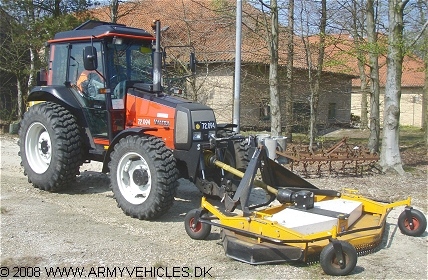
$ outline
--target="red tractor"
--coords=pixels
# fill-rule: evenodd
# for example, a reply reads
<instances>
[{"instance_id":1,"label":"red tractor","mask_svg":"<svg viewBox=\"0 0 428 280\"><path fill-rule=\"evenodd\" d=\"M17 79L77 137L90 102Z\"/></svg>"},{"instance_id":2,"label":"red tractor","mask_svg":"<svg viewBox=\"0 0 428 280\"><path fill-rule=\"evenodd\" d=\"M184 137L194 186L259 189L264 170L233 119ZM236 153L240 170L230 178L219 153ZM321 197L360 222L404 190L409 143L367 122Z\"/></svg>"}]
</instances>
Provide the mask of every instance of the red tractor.
<instances>
[{"instance_id":1,"label":"red tractor","mask_svg":"<svg viewBox=\"0 0 428 280\"><path fill-rule=\"evenodd\" d=\"M19 133L20 154L25 174L35 187L48 191L57 191L72 185L81 165L92 160L104 163L102 171L110 174L111 187L119 207L128 215L141 219L154 219L165 213L172 205L180 177L190 179L204 195L221 196L236 191L240 179L209 163L206 158L213 156L238 169L244 170L248 163L248 145L244 137L233 133L233 124L217 124L212 108L165 93L162 83L165 53L160 41L160 21L153 21L155 37L146 31L119 24L96 21L88 21L73 30L58 33L49 43L48 70L39 72L38 84L28 96L28 101L38 101L24 114ZM191 52L189 66L193 73L196 67L195 55Z\"/></svg>"}]
</instances>

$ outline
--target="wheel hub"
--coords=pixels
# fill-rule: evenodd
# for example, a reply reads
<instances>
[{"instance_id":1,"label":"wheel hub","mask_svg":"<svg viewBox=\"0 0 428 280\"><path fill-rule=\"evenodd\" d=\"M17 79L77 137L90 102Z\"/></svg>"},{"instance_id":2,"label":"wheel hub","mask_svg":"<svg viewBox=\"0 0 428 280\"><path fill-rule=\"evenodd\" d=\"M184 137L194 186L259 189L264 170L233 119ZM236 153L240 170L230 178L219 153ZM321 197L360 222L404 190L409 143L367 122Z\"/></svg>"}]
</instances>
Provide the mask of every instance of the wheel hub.
<instances>
[{"instance_id":1,"label":"wheel hub","mask_svg":"<svg viewBox=\"0 0 428 280\"><path fill-rule=\"evenodd\" d=\"M28 163L33 171L38 174L43 174L49 167L51 162L52 152L52 145L50 136L46 128L42 123L38 122L34 122L29 126L25 136L25 151Z\"/></svg>"},{"instance_id":2,"label":"wheel hub","mask_svg":"<svg viewBox=\"0 0 428 280\"><path fill-rule=\"evenodd\" d=\"M40 149L43 154L47 154L48 152L50 147L49 146L47 141L43 140L40 145Z\"/></svg>"},{"instance_id":3,"label":"wheel hub","mask_svg":"<svg viewBox=\"0 0 428 280\"><path fill-rule=\"evenodd\" d=\"M133 172L132 176L134 183L139 186L142 186L147 184L149 180L148 172L146 170L142 169L137 169Z\"/></svg>"},{"instance_id":4,"label":"wheel hub","mask_svg":"<svg viewBox=\"0 0 428 280\"><path fill-rule=\"evenodd\" d=\"M150 170L146 161L142 156L135 152L130 152L123 155L118 164L117 180L119 189L124 198L131 204L140 204L144 202L148 197L150 193L152 181L151 177Z\"/></svg>"},{"instance_id":5,"label":"wheel hub","mask_svg":"<svg viewBox=\"0 0 428 280\"><path fill-rule=\"evenodd\" d=\"M49 135L47 131L45 131L41 133L39 139L39 148L40 156L46 160L48 161L50 159L51 153L51 148L50 139Z\"/></svg>"}]
</instances>

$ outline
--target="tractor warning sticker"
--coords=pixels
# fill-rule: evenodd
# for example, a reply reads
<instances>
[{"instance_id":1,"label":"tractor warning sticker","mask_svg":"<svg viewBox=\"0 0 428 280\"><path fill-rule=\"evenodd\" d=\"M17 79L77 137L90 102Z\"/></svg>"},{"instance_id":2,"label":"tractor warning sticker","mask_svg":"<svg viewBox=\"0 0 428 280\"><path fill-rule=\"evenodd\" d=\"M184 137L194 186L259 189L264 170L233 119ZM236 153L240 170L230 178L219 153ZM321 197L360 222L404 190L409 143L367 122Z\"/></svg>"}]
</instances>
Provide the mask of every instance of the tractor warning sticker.
<instances>
[{"instance_id":1,"label":"tractor warning sticker","mask_svg":"<svg viewBox=\"0 0 428 280\"><path fill-rule=\"evenodd\" d=\"M197 130L205 130L216 129L216 125L214 121L201 121L199 122L195 122L194 125L194 129Z\"/></svg>"}]
</instances>

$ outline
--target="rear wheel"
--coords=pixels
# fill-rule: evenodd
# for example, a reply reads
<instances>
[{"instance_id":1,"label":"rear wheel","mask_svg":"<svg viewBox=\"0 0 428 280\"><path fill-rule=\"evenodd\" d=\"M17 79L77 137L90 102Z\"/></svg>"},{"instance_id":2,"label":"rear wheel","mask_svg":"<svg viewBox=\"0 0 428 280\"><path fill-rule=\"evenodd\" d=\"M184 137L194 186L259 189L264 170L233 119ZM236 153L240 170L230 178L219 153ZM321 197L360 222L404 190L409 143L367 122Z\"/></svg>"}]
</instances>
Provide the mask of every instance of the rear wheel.
<instances>
[{"instance_id":1,"label":"rear wheel","mask_svg":"<svg viewBox=\"0 0 428 280\"><path fill-rule=\"evenodd\" d=\"M43 190L52 191L57 191L65 187L74 180L75 176L79 173L79 168L82 163L82 145L81 134L75 118L68 110L57 104L49 102L42 102L31 107L24 115L19 133L19 153L22 160L21 164L24 168L24 174L28 176L28 180L35 186Z\"/></svg>"},{"instance_id":2,"label":"rear wheel","mask_svg":"<svg viewBox=\"0 0 428 280\"><path fill-rule=\"evenodd\" d=\"M111 156L110 169L111 185L114 195L119 207L128 215L135 218L148 220L156 218L162 215L172 206L177 186L178 173L172 152L165 146L164 142L157 138L152 136L140 136L132 135L121 139L115 146Z\"/></svg>"},{"instance_id":3,"label":"rear wheel","mask_svg":"<svg viewBox=\"0 0 428 280\"><path fill-rule=\"evenodd\" d=\"M425 232L427 226L427 222L426 218L424 214L418 210L414 209L408 209L410 210L406 210L401 213L398 219L398 225L402 233L411 236L419 236L423 233ZM406 211L410 211L409 215L412 219L410 220Z\"/></svg>"}]
</instances>

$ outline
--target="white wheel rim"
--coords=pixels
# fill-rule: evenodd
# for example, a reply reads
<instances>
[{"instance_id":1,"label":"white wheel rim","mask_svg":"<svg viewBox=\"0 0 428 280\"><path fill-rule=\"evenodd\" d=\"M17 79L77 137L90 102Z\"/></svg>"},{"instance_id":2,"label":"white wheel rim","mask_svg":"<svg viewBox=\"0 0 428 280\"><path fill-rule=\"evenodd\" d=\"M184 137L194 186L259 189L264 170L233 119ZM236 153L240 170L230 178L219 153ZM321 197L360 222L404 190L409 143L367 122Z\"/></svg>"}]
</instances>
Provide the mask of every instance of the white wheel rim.
<instances>
[{"instance_id":1,"label":"white wheel rim","mask_svg":"<svg viewBox=\"0 0 428 280\"><path fill-rule=\"evenodd\" d=\"M130 152L123 155L118 164L117 181L119 189L122 195L129 203L134 204L140 204L144 202L148 197L150 193L151 187L151 174L147 163L144 158L137 153L133 152Z\"/></svg>"},{"instance_id":2,"label":"white wheel rim","mask_svg":"<svg viewBox=\"0 0 428 280\"><path fill-rule=\"evenodd\" d=\"M35 173L41 174L45 172L49 167L51 162L52 152L51 138L45 126L39 122L36 122L31 124L26 133L25 142L25 150L27 161L31 168Z\"/></svg>"}]
</instances>

